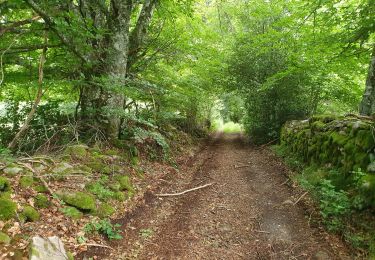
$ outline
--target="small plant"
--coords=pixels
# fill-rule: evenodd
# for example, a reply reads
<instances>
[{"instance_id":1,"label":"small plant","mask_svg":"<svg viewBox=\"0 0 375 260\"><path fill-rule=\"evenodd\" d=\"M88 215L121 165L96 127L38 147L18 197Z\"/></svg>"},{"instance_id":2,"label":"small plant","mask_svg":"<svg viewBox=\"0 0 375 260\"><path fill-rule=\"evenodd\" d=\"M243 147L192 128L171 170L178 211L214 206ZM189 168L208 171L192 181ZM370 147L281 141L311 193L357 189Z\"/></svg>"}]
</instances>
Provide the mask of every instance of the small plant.
<instances>
[{"instance_id":1,"label":"small plant","mask_svg":"<svg viewBox=\"0 0 375 260\"><path fill-rule=\"evenodd\" d=\"M332 231L337 231L341 229L343 225L343 217L351 212L351 206L350 201L347 194L343 190L336 191L334 187L329 180L322 180L320 187L320 203L321 213L326 223L328 228Z\"/></svg>"},{"instance_id":2,"label":"small plant","mask_svg":"<svg viewBox=\"0 0 375 260\"><path fill-rule=\"evenodd\" d=\"M146 239L150 237L151 235L152 237L153 231L152 229L141 229L139 232L141 236L141 237Z\"/></svg>"},{"instance_id":3,"label":"small plant","mask_svg":"<svg viewBox=\"0 0 375 260\"><path fill-rule=\"evenodd\" d=\"M122 225L118 224L112 224L108 219L104 219L97 222L95 222L89 223L85 225L84 230L87 233L93 233L97 232L104 235L109 239L111 240L115 240L122 239L121 232L118 228Z\"/></svg>"}]
</instances>

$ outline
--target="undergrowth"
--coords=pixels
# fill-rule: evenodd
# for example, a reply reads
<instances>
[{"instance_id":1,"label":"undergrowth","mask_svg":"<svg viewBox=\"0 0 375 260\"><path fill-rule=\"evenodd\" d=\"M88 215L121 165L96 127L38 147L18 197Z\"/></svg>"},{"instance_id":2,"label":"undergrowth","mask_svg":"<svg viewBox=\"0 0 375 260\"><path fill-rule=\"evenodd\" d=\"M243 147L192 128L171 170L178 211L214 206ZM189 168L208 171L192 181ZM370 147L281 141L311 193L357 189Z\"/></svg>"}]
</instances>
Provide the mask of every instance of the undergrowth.
<instances>
[{"instance_id":1,"label":"undergrowth","mask_svg":"<svg viewBox=\"0 0 375 260\"><path fill-rule=\"evenodd\" d=\"M333 168L329 168L319 167L315 165L307 165L302 162L297 155L290 153L287 148L280 145L272 147L273 151L279 156L283 158L284 162L289 166L294 173L292 177L303 189L307 190L319 207L319 210L322 220L328 231L341 235L346 242L360 251L364 250L368 252L370 258L375 256L375 225L371 208L368 207L368 199L362 191L365 173L360 170L351 173L351 178L349 183L343 175Z\"/></svg>"}]
</instances>

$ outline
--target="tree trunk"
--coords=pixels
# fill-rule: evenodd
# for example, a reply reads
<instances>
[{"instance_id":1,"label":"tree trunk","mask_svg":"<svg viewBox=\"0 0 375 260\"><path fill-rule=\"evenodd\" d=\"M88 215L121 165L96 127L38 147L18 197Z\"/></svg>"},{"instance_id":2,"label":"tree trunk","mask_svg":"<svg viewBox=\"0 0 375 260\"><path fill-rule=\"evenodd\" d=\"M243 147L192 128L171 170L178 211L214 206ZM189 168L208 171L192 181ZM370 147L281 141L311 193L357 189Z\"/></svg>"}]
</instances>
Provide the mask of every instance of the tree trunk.
<instances>
[{"instance_id":1,"label":"tree trunk","mask_svg":"<svg viewBox=\"0 0 375 260\"><path fill-rule=\"evenodd\" d=\"M121 88L124 87L126 78L128 58L129 42L129 33L130 21L133 5L133 0L111 0L110 12L112 15L109 26L112 34L109 41L109 50L107 56L107 75L110 82L119 88L116 88L104 91L108 99L106 101L106 107L107 119L106 132L108 139L113 140L118 139L121 125L121 117L119 109L123 107L125 99L124 95L121 91Z\"/></svg>"},{"instance_id":2,"label":"tree trunk","mask_svg":"<svg viewBox=\"0 0 375 260\"><path fill-rule=\"evenodd\" d=\"M374 45L371 57L371 59L369 67L365 90L363 96L359 109L360 114L369 116L375 113L375 45Z\"/></svg>"}]
</instances>

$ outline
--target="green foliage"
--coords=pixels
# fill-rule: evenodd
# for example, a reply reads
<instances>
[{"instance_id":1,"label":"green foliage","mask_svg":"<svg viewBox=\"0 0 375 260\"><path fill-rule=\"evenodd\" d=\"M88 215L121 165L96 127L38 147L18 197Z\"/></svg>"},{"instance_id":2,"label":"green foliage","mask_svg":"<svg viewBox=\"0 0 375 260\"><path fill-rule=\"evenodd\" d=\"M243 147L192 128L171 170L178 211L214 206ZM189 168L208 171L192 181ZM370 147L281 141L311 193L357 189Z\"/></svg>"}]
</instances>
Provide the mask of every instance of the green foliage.
<instances>
[{"instance_id":1,"label":"green foliage","mask_svg":"<svg viewBox=\"0 0 375 260\"><path fill-rule=\"evenodd\" d=\"M14 217L15 217L16 214L17 204L10 199L8 198L4 198L0 197L0 220L8 220Z\"/></svg>"},{"instance_id":2,"label":"green foliage","mask_svg":"<svg viewBox=\"0 0 375 260\"><path fill-rule=\"evenodd\" d=\"M36 221L40 219L40 215L38 211L34 208L30 206L25 206L20 214L20 219L25 222L29 221L32 222Z\"/></svg>"},{"instance_id":3,"label":"green foliage","mask_svg":"<svg viewBox=\"0 0 375 260\"><path fill-rule=\"evenodd\" d=\"M97 196L97 198L104 201L110 198L113 198L114 196L114 192L111 190L107 188L100 182L93 182L91 183L87 184L85 188L91 193Z\"/></svg>"},{"instance_id":4,"label":"green foliage","mask_svg":"<svg viewBox=\"0 0 375 260\"><path fill-rule=\"evenodd\" d=\"M342 229L344 224L342 220L343 217L348 216L351 211L351 205L347 193L341 190L338 192L329 180L322 180L319 186L320 205L321 213L330 231L337 231Z\"/></svg>"},{"instance_id":5,"label":"green foliage","mask_svg":"<svg viewBox=\"0 0 375 260\"><path fill-rule=\"evenodd\" d=\"M86 233L90 233L97 232L104 235L109 239L111 240L115 240L122 239L121 232L118 228L122 225L117 224L113 224L107 219L103 219L97 222L92 222L85 225L84 230Z\"/></svg>"}]
</instances>

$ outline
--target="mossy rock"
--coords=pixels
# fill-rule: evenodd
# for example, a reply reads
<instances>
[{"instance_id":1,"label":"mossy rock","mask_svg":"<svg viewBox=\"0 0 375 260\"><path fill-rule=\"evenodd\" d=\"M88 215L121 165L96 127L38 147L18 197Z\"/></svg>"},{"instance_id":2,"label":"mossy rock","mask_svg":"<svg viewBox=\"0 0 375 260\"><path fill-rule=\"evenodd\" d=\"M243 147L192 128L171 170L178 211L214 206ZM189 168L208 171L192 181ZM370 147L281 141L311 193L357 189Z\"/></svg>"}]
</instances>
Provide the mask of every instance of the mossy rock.
<instances>
[{"instance_id":1,"label":"mossy rock","mask_svg":"<svg viewBox=\"0 0 375 260\"><path fill-rule=\"evenodd\" d=\"M126 199L126 197L124 193L120 191L118 191L114 193L113 198L116 200L121 201L125 201Z\"/></svg>"},{"instance_id":2,"label":"mossy rock","mask_svg":"<svg viewBox=\"0 0 375 260\"><path fill-rule=\"evenodd\" d=\"M61 212L65 213L63 214L73 219L79 219L83 217L83 213L76 208L75 207L71 207L67 206L69 207L65 207L61 209Z\"/></svg>"},{"instance_id":3,"label":"mossy rock","mask_svg":"<svg viewBox=\"0 0 375 260\"><path fill-rule=\"evenodd\" d=\"M47 187L46 187L43 185L38 185L34 187L34 189L36 192L43 193L47 193L48 191Z\"/></svg>"},{"instance_id":4,"label":"mossy rock","mask_svg":"<svg viewBox=\"0 0 375 260\"><path fill-rule=\"evenodd\" d=\"M97 172L101 172L104 167L107 167L107 165L99 160L95 160L93 161L92 161L88 163L87 164L88 167L92 169L92 171Z\"/></svg>"},{"instance_id":5,"label":"mossy rock","mask_svg":"<svg viewBox=\"0 0 375 260\"><path fill-rule=\"evenodd\" d=\"M0 192L0 198L11 199L12 192L10 191L6 191L8 192Z\"/></svg>"},{"instance_id":6,"label":"mossy rock","mask_svg":"<svg viewBox=\"0 0 375 260\"><path fill-rule=\"evenodd\" d=\"M13 165L13 164L9 166L8 166L5 168L3 170L4 173L9 176L14 176L18 174L19 174L25 170L17 165Z\"/></svg>"},{"instance_id":7,"label":"mossy rock","mask_svg":"<svg viewBox=\"0 0 375 260\"><path fill-rule=\"evenodd\" d=\"M349 139L349 136L342 134L341 134L337 132L333 132L330 134L330 138L331 138L333 143L338 145L343 146L346 144Z\"/></svg>"},{"instance_id":8,"label":"mossy rock","mask_svg":"<svg viewBox=\"0 0 375 260\"><path fill-rule=\"evenodd\" d=\"M69 205L75 207L80 210L85 212L87 211L92 212L90 211L95 211L96 208L95 197L91 194L83 192L76 192L74 193L60 193L61 195L60 196L63 201Z\"/></svg>"},{"instance_id":9,"label":"mossy rock","mask_svg":"<svg viewBox=\"0 0 375 260\"><path fill-rule=\"evenodd\" d=\"M25 206L23 210L20 214L21 221L22 220L26 222L32 222L36 221L40 219L40 215L38 211L34 208L30 206Z\"/></svg>"},{"instance_id":10,"label":"mossy rock","mask_svg":"<svg viewBox=\"0 0 375 260\"><path fill-rule=\"evenodd\" d=\"M35 196L34 200L35 202L35 206L39 208L48 208L51 204L47 196L43 194L39 194Z\"/></svg>"},{"instance_id":11,"label":"mossy rock","mask_svg":"<svg viewBox=\"0 0 375 260\"><path fill-rule=\"evenodd\" d=\"M19 183L20 187L25 188L31 187L34 183L34 179L33 176L22 176L20 179Z\"/></svg>"},{"instance_id":12,"label":"mossy rock","mask_svg":"<svg viewBox=\"0 0 375 260\"><path fill-rule=\"evenodd\" d=\"M85 145L79 144L77 145L68 146L67 148L66 148L64 153L71 156L72 158L79 159L86 159L88 154L88 151L89 147Z\"/></svg>"},{"instance_id":13,"label":"mossy rock","mask_svg":"<svg viewBox=\"0 0 375 260\"><path fill-rule=\"evenodd\" d=\"M2 232L0 232L0 244L6 244L6 245L10 244L11 240L11 238L6 234Z\"/></svg>"},{"instance_id":14,"label":"mossy rock","mask_svg":"<svg viewBox=\"0 0 375 260\"><path fill-rule=\"evenodd\" d=\"M120 155L120 152L116 150L110 149L108 151L107 149L104 153L107 155L112 156L116 156Z\"/></svg>"},{"instance_id":15,"label":"mossy rock","mask_svg":"<svg viewBox=\"0 0 375 260\"><path fill-rule=\"evenodd\" d=\"M110 204L106 203L101 203L103 204L100 204L97 210L96 215L100 217L101 218L103 218L111 216L115 211L115 210Z\"/></svg>"},{"instance_id":16,"label":"mossy rock","mask_svg":"<svg viewBox=\"0 0 375 260\"><path fill-rule=\"evenodd\" d=\"M334 115L324 114L322 115L316 115L309 119L310 123L312 123L318 121L325 123L328 123L333 121L338 117Z\"/></svg>"},{"instance_id":17,"label":"mossy rock","mask_svg":"<svg viewBox=\"0 0 375 260\"><path fill-rule=\"evenodd\" d=\"M366 152L370 149L374 148L375 144L374 138L371 131L363 130L359 130L356 136L355 141L356 145L363 148Z\"/></svg>"},{"instance_id":18,"label":"mossy rock","mask_svg":"<svg viewBox=\"0 0 375 260\"><path fill-rule=\"evenodd\" d=\"M114 182L110 182L108 185L109 188L114 191L120 191L121 187L120 183L117 181L112 181Z\"/></svg>"},{"instance_id":19,"label":"mossy rock","mask_svg":"<svg viewBox=\"0 0 375 260\"><path fill-rule=\"evenodd\" d=\"M5 221L13 218L16 214L17 204L10 199L6 198L0 198L0 220L5 220Z\"/></svg>"},{"instance_id":20,"label":"mossy rock","mask_svg":"<svg viewBox=\"0 0 375 260\"><path fill-rule=\"evenodd\" d=\"M0 176L0 192L6 192L11 190L11 186L9 180L7 178Z\"/></svg>"},{"instance_id":21,"label":"mossy rock","mask_svg":"<svg viewBox=\"0 0 375 260\"><path fill-rule=\"evenodd\" d=\"M62 175L71 173L74 169L74 166L66 162L62 162L57 164L56 165L52 170L52 173L55 174Z\"/></svg>"},{"instance_id":22,"label":"mossy rock","mask_svg":"<svg viewBox=\"0 0 375 260\"><path fill-rule=\"evenodd\" d=\"M125 175L118 175L117 177L116 175L116 180L119 182L120 186L120 190L125 190L134 192L134 189L131 183L129 176Z\"/></svg>"}]
</instances>

